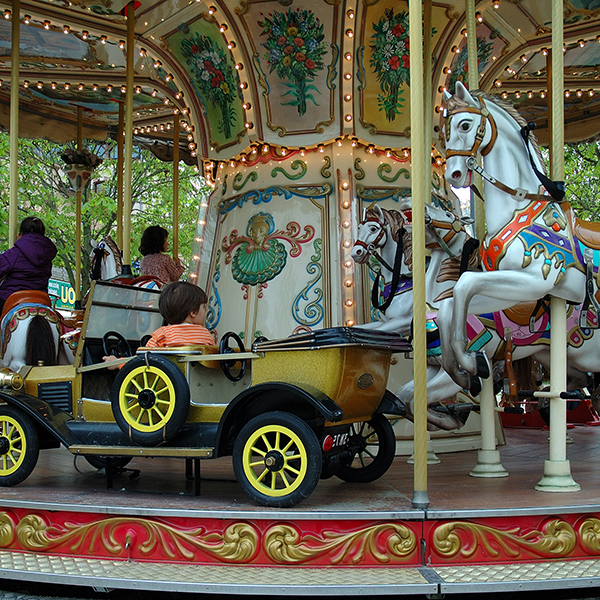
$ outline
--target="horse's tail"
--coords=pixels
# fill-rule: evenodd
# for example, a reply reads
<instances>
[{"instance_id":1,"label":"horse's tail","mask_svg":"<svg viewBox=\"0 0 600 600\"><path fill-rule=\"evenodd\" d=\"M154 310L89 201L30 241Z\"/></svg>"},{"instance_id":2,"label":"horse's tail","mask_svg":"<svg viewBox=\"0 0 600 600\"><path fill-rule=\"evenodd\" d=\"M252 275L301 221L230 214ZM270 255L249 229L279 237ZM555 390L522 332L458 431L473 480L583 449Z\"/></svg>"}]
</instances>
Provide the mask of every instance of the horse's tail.
<instances>
[{"instance_id":1,"label":"horse's tail","mask_svg":"<svg viewBox=\"0 0 600 600\"><path fill-rule=\"evenodd\" d=\"M41 360L45 366L55 366L57 363L57 350L51 325L46 318L40 315L36 315L31 320L27 331L25 360L27 365L38 365Z\"/></svg>"}]
</instances>

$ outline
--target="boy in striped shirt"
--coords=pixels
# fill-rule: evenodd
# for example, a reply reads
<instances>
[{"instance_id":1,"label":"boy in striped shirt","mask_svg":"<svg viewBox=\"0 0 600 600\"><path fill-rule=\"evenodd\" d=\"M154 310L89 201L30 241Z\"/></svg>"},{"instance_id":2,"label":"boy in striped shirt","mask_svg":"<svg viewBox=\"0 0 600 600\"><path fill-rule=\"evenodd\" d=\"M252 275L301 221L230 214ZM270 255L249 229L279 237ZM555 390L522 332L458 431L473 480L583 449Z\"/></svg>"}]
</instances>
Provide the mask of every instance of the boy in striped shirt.
<instances>
[{"instance_id":1,"label":"boy in striped shirt","mask_svg":"<svg viewBox=\"0 0 600 600\"><path fill-rule=\"evenodd\" d=\"M168 324L154 331L146 346L150 348L195 345L214 345L215 341L212 335L205 326L208 299L206 293L200 287L188 282L182 281L170 284L162 289L159 299L159 311Z\"/></svg>"}]
</instances>

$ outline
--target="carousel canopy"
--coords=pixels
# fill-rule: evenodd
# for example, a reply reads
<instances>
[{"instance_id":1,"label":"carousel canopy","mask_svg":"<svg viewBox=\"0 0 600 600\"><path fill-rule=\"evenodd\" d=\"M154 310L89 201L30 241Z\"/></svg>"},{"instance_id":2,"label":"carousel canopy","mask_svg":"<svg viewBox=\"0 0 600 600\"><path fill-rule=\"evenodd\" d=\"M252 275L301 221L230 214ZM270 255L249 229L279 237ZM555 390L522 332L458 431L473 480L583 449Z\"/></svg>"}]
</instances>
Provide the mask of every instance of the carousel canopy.
<instances>
[{"instance_id":1,"label":"carousel canopy","mask_svg":"<svg viewBox=\"0 0 600 600\"><path fill-rule=\"evenodd\" d=\"M311 148L347 137L381 148L410 147L409 69L410 65L410 33L408 29L408 2L401 0L233 0L138 0L131 4L135 19L134 78L134 137L168 159L172 156L174 114L179 116L182 157L186 162L230 160L261 144ZM19 135L65 142L76 138L77 107L83 107L83 138L104 139L118 134L119 105L126 97L127 5L123 0L29 0L20 3L19 16L10 2L3 5L5 18L0 21L0 127L9 128L12 34L12 19L20 18ZM526 119L536 121L541 142L548 138L548 49L551 45L551 3L546 0L475 1L480 88L511 100ZM577 141L600 133L600 2L596 0L564 0L565 140ZM436 0L432 5L430 39L432 62L432 119L438 123L442 90L452 90L457 80L467 81L465 1Z\"/></svg>"}]
</instances>

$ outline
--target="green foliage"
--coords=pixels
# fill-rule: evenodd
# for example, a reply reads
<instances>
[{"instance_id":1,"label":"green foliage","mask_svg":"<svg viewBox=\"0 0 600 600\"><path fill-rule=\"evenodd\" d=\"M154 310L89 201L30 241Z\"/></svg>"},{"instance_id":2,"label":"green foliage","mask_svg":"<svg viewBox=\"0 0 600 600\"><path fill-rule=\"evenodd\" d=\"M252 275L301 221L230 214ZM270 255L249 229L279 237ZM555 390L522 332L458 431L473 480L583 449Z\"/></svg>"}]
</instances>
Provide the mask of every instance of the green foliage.
<instances>
[{"instance_id":1,"label":"green foliage","mask_svg":"<svg viewBox=\"0 0 600 600\"><path fill-rule=\"evenodd\" d=\"M58 254L54 266L66 268L70 281L74 283L75 273L76 200L64 173L65 165L60 156L65 147L43 140L21 139L19 143L18 221L31 214L39 214L46 226L46 234L57 244ZM131 262L140 258L138 249L142 232L148 225L159 224L169 229L172 221L172 163L164 163L147 150L137 149L132 167ZM87 140L85 144L90 152L103 158L103 162L94 172L92 183L82 197L82 288L84 293L88 286L90 243L92 239L99 240L110 234L116 240L117 197L116 142L101 143ZM179 252L184 258L190 257L200 201L208 194L209 189L202 178L192 168L180 162L179 169ZM7 134L0 132L0 178L4 183L0 190L0 250L8 247L9 171L9 139Z\"/></svg>"},{"instance_id":2,"label":"green foliage","mask_svg":"<svg viewBox=\"0 0 600 600\"><path fill-rule=\"evenodd\" d=\"M593 140L565 146L565 170L566 200L570 202L575 209L579 217L591 221L600 221L600 137Z\"/></svg>"}]
</instances>

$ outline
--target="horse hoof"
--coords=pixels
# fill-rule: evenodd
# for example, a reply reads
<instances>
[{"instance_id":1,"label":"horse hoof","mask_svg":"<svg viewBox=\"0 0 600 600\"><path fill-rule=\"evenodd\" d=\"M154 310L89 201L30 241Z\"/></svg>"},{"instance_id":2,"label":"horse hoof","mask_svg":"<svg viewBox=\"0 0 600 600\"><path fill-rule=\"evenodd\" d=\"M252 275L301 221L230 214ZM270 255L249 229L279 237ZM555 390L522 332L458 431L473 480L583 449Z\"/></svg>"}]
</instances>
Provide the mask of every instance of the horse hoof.
<instances>
[{"instance_id":1,"label":"horse hoof","mask_svg":"<svg viewBox=\"0 0 600 600\"><path fill-rule=\"evenodd\" d=\"M491 373L491 366L489 360L484 352L476 352L475 356L476 360L477 373L477 377L484 379L490 378Z\"/></svg>"},{"instance_id":2,"label":"horse hoof","mask_svg":"<svg viewBox=\"0 0 600 600\"><path fill-rule=\"evenodd\" d=\"M475 376L471 376L471 379L469 389L469 393L474 397L478 396L481 393L482 389L482 384L480 378Z\"/></svg>"}]
</instances>

